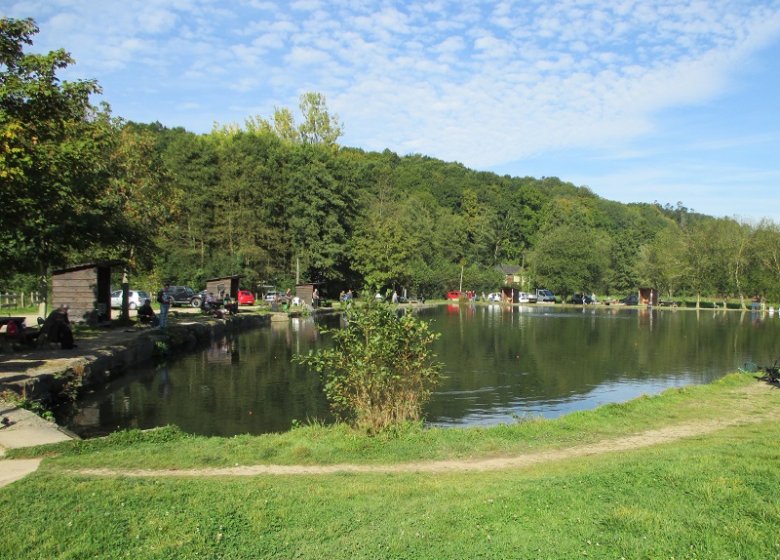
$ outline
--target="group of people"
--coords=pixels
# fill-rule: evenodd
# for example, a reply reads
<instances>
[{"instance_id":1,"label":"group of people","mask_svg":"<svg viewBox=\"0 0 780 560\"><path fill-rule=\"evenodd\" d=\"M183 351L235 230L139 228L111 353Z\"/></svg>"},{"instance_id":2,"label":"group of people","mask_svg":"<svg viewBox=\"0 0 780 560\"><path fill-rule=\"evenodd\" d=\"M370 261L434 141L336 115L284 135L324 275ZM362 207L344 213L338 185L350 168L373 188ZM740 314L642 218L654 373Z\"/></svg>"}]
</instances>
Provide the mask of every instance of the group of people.
<instances>
[{"instance_id":1,"label":"group of people","mask_svg":"<svg viewBox=\"0 0 780 560\"><path fill-rule=\"evenodd\" d=\"M158 326L164 328L167 326L169 310L174 304L174 296L169 284L165 283L164 288L157 293L157 302L160 307L159 315L155 315L151 300L146 299L137 311L137 317L141 323L154 327Z\"/></svg>"},{"instance_id":2,"label":"group of people","mask_svg":"<svg viewBox=\"0 0 780 560\"><path fill-rule=\"evenodd\" d=\"M147 298L137 312L140 323L150 325L154 327L158 326L163 328L167 326L169 310L174 304L174 297L169 284L165 284L162 290L158 292L157 298L160 308L159 316L155 314L150 301ZM201 311L219 318L223 318L229 315L235 315L238 311L238 302L233 300L228 293L224 298L217 298L212 292L208 292L203 299L200 306Z\"/></svg>"},{"instance_id":3,"label":"group of people","mask_svg":"<svg viewBox=\"0 0 780 560\"><path fill-rule=\"evenodd\" d=\"M159 326L163 328L167 326L168 316L170 308L174 305L174 297L169 284L165 284L162 290L157 293L157 301L160 307L159 315L156 315L151 304L151 300L146 299L137 311L138 318L141 323L155 327Z\"/></svg>"},{"instance_id":4,"label":"group of people","mask_svg":"<svg viewBox=\"0 0 780 560\"><path fill-rule=\"evenodd\" d=\"M207 292L206 296L203 299L200 307L203 312L215 316L213 317L221 318L238 313L238 301L233 301L229 294L227 294L221 299L217 298L212 292Z\"/></svg>"}]
</instances>

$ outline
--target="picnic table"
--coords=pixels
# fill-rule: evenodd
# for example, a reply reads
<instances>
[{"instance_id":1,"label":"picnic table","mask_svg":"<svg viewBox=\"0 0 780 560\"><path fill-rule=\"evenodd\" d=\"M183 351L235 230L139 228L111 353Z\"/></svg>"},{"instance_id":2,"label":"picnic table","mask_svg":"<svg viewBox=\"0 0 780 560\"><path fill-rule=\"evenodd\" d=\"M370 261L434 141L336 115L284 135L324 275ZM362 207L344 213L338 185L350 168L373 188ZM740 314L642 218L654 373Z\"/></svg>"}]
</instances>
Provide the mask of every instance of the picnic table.
<instances>
[{"instance_id":1,"label":"picnic table","mask_svg":"<svg viewBox=\"0 0 780 560\"><path fill-rule=\"evenodd\" d=\"M39 329L26 327L26 317L0 317L0 346L14 348L14 345L30 345L34 343L40 333ZM12 333L9 333L9 325L13 322Z\"/></svg>"}]
</instances>

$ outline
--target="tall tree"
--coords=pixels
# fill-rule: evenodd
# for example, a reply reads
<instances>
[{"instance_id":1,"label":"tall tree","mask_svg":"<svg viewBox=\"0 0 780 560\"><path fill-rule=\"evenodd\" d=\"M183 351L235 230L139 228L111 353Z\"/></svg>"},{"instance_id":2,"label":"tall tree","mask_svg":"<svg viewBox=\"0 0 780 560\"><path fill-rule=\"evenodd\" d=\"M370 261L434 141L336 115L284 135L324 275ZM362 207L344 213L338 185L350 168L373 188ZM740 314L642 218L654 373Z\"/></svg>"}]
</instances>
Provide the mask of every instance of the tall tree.
<instances>
[{"instance_id":1,"label":"tall tree","mask_svg":"<svg viewBox=\"0 0 780 560\"><path fill-rule=\"evenodd\" d=\"M754 295L761 295L776 301L780 300L780 285L778 281L780 277L780 225L768 220L762 220L752 232L749 248L751 266L747 270L750 280L750 284Z\"/></svg>"},{"instance_id":2,"label":"tall tree","mask_svg":"<svg viewBox=\"0 0 780 560\"><path fill-rule=\"evenodd\" d=\"M290 165L285 178L285 213L290 261L300 262L304 273L311 281L342 280L346 275L348 266L347 243L353 228L353 224L356 213L356 187L352 169L336 154L325 146L310 144L292 146Z\"/></svg>"},{"instance_id":3,"label":"tall tree","mask_svg":"<svg viewBox=\"0 0 780 560\"><path fill-rule=\"evenodd\" d=\"M16 20L2 17L0 24L0 174L3 202L0 206L0 269L3 275L26 271L42 274L49 265L64 264L69 252L90 244L107 244L115 239L112 225L116 209L105 195L109 174L108 162L114 130L107 108L98 109L90 103L90 96L101 91L95 81L59 81L56 73L74 62L64 49L42 54L24 54L24 46L31 45L38 28L32 19Z\"/></svg>"},{"instance_id":4,"label":"tall tree","mask_svg":"<svg viewBox=\"0 0 780 560\"><path fill-rule=\"evenodd\" d=\"M639 257L636 263L636 274L640 282L646 286L652 287L672 298L677 290L681 288L685 280L689 276L688 269L687 248L680 229L676 223L671 222L668 226L659 232L654 239L641 247L639 251Z\"/></svg>"},{"instance_id":5,"label":"tall tree","mask_svg":"<svg viewBox=\"0 0 780 560\"><path fill-rule=\"evenodd\" d=\"M602 289L603 281L609 262L610 244L608 236L603 232L593 228L579 227L569 224L563 224L548 230L538 243L532 255L533 274L541 284L564 296L577 292Z\"/></svg>"},{"instance_id":6,"label":"tall tree","mask_svg":"<svg viewBox=\"0 0 780 560\"><path fill-rule=\"evenodd\" d=\"M330 145L334 145L342 134L343 130L337 115L329 113L324 95L317 92L307 92L300 97L299 107L303 117L303 121L298 127L301 139L305 143L312 143Z\"/></svg>"}]
</instances>

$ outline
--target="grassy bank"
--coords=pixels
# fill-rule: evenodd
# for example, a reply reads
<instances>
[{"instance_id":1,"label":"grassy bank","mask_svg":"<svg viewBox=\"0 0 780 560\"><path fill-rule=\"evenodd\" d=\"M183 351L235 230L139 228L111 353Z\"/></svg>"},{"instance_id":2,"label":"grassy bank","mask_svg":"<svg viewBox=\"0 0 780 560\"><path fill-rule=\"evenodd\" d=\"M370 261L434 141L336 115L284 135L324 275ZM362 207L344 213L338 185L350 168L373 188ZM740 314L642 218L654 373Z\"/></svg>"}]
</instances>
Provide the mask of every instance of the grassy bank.
<instances>
[{"instance_id":1,"label":"grassy bank","mask_svg":"<svg viewBox=\"0 0 780 560\"><path fill-rule=\"evenodd\" d=\"M680 389L551 421L533 420L491 429L429 430L411 427L373 439L338 428L309 427L278 435L223 439L185 436L173 430L125 433L100 441L73 443L15 454L53 454L36 474L0 491L0 548L3 558L570 558L780 558L780 420L780 390L736 374L709 386ZM244 464L310 464L359 463L372 465L424 460L456 460L538 453L555 449L565 455L527 467L479 471L460 469L423 473L375 473L280 476L172 477L87 476L78 472L79 467L182 468ZM566 450L654 429L715 423L723 424L705 433L626 451L565 457Z\"/></svg>"}]
</instances>

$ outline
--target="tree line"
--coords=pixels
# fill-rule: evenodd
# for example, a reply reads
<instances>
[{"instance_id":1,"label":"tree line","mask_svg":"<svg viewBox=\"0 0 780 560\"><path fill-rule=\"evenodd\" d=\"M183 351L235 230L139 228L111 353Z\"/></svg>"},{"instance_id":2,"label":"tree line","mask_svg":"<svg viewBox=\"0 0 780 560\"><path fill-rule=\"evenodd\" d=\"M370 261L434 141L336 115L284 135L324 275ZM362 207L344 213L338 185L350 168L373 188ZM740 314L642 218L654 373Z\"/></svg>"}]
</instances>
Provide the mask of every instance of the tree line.
<instances>
[{"instance_id":1,"label":"tree line","mask_svg":"<svg viewBox=\"0 0 780 560\"><path fill-rule=\"evenodd\" d=\"M155 123L135 123L113 116L107 104L93 105L90 98L101 91L96 81L60 82L56 73L74 62L63 49L42 55L23 52L38 30L33 20L0 19L0 178L4 198L0 210L0 289L29 289L55 267L104 259L125 261L132 277L149 283L169 282L202 287L208 278L240 273L244 287L267 284L287 287L298 281L322 282L331 295L342 289L405 289L430 298L459 287L462 273L464 288L493 292L504 280L497 265L519 265L525 288L546 287L563 296L582 291L618 296L649 285L667 296L763 297L780 302L780 229L772 220L751 224L699 214L680 204L624 204L602 199L589 190L554 178L500 176L418 154L400 156L388 150L376 153L339 145L343 124L328 110L324 96L313 92L301 96L297 117L290 108L276 108L270 118L250 117L244 123L219 126L204 135Z\"/></svg>"}]
</instances>

